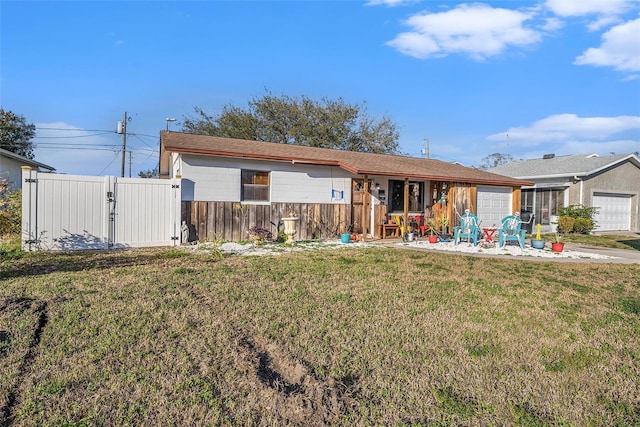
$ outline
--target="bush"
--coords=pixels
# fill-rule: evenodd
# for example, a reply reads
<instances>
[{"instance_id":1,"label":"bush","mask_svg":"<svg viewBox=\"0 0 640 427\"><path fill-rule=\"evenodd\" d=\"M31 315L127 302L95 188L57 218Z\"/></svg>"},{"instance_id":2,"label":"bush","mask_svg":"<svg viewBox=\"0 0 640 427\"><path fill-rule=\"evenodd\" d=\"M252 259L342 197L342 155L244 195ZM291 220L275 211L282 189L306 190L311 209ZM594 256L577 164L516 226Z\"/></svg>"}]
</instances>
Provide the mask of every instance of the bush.
<instances>
[{"instance_id":1,"label":"bush","mask_svg":"<svg viewBox=\"0 0 640 427\"><path fill-rule=\"evenodd\" d=\"M560 216L558 220L558 231L561 233L569 233L573 231L574 229L575 218L567 216Z\"/></svg>"},{"instance_id":2,"label":"bush","mask_svg":"<svg viewBox=\"0 0 640 427\"><path fill-rule=\"evenodd\" d=\"M595 224L593 220L589 218L576 218L574 224L573 231L576 233L587 234L595 228Z\"/></svg>"},{"instance_id":3,"label":"bush","mask_svg":"<svg viewBox=\"0 0 640 427\"><path fill-rule=\"evenodd\" d=\"M22 199L21 190L14 191L4 190L0 192L0 235L19 234L21 229L21 203Z\"/></svg>"},{"instance_id":4,"label":"bush","mask_svg":"<svg viewBox=\"0 0 640 427\"><path fill-rule=\"evenodd\" d=\"M564 207L559 209L559 216L566 216L574 218L581 218L592 219L596 212L598 208L579 205L569 205L571 206Z\"/></svg>"},{"instance_id":5,"label":"bush","mask_svg":"<svg viewBox=\"0 0 640 427\"><path fill-rule=\"evenodd\" d=\"M594 229L596 224L593 218L598 208L579 205L571 205L559 209L558 230L563 233L572 232L584 234L588 234ZM571 221L573 221L571 227L568 226Z\"/></svg>"},{"instance_id":6,"label":"bush","mask_svg":"<svg viewBox=\"0 0 640 427\"><path fill-rule=\"evenodd\" d=\"M264 228L257 226L253 226L248 232L250 239L258 243L262 243L268 240L272 240L272 232Z\"/></svg>"}]
</instances>

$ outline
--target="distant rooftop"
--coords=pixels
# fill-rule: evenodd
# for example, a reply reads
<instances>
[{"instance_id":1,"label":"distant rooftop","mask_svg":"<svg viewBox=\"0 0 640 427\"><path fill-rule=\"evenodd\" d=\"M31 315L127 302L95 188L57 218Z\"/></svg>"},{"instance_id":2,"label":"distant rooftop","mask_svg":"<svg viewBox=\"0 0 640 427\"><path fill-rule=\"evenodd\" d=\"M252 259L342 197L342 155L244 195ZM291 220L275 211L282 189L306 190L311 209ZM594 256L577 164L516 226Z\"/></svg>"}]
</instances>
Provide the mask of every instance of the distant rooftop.
<instances>
[{"instance_id":1,"label":"distant rooftop","mask_svg":"<svg viewBox=\"0 0 640 427\"><path fill-rule=\"evenodd\" d=\"M508 176L520 179L530 179L548 177L573 176L587 176L609 167L627 160L634 162L640 167L640 159L633 153L602 156L595 154L589 154L556 156L552 154L546 155L542 158L527 160L519 160L504 164L489 170L491 172Z\"/></svg>"},{"instance_id":2,"label":"distant rooftop","mask_svg":"<svg viewBox=\"0 0 640 427\"><path fill-rule=\"evenodd\" d=\"M13 159L23 163L26 166L37 168L41 170L47 170L52 172L56 170L54 167L50 166L34 160L25 157L17 154L13 152L0 148L0 156Z\"/></svg>"}]
</instances>

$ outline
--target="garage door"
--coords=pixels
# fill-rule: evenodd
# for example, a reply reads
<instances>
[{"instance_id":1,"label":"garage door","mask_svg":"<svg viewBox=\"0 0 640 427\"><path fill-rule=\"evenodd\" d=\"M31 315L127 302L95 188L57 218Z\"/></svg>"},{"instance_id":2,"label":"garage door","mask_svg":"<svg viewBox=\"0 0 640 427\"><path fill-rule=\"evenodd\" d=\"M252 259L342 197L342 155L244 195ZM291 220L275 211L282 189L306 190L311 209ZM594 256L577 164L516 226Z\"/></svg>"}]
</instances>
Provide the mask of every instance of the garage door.
<instances>
[{"instance_id":1,"label":"garage door","mask_svg":"<svg viewBox=\"0 0 640 427\"><path fill-rule=\"evenodd\" d=\"M513 213L511 210L512 202L511 204L512 188L496 187L478 187L477 194L477 214L480 221L483 226L500 226L502 218Z\"/></svg>"},{"instance_id":2,"label":"garage door","mask_svg":"<svg viewBox=\"0 0 640 427\"><path fill-rule=\"evenodd\" d=\"M593 197L593 206L599 209L594 218L597 224L596 231L630 230L631 216L631 197L627 195L622 195L606 193L595 193Z\"/></svg>"}]
</instances>

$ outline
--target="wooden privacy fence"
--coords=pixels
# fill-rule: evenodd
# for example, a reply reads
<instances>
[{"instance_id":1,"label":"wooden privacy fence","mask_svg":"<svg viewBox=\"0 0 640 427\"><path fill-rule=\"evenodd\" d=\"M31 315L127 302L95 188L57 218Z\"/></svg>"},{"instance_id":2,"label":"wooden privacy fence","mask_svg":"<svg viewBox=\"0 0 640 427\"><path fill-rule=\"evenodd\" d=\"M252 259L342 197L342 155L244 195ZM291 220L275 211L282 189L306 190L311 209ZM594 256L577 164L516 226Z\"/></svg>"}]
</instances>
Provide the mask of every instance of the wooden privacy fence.
<instances>
[{"instance_id":1,"label":"wooden privacy fence","mask_svg":"<svg viewBox=\"0 0 640 427\"><path fill-rule=\"evenodd\" d=\"M186 222L190 229L189 241L225 240L230 241L240 241L248 239L248 229L257 226L271 231L275 239L279 230L284 230L281 218L288 217L292 212L299 217L296 226L297 232L293 239L300 240L306 240L318 238L335 238L351 225L351 206L343 204L314 204L274 203L266 205L241 204L237 202L216 202L192 201L182 203L182 220Z\"/></svg>"},{"instance_id":2,"label":"wooden privacy fence","mask_svg":"<svg viewBox=\"0 0 640 427\"><path fill-rule=\"evenodd\" d=\"M80 176L42 173L23 167L22 174L22 245L24 251L58 249L65 250L88 249L104 249L130 247L171 246L180 244L180 221L181 192L179 179L164 180L152 179Z\"/></svg>"}]
</instances>

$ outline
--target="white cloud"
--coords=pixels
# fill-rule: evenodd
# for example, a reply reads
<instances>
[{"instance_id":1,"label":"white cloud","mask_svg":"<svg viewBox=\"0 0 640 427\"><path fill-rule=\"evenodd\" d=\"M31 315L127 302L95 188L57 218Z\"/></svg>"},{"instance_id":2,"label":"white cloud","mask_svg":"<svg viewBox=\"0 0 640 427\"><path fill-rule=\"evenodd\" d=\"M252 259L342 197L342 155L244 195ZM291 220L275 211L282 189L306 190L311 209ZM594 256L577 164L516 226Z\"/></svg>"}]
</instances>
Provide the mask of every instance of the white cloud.
<instances>
[{"instance_id":1,"label":"white cloud","mask_svg":"<svg viewBox=\"0 0 640 427\"><path fill-rule=\"evenodd\" d=\"M608 31L603 34L601 47L595 48L590 48L585 51L583 55L579 56L574 63L578 65L611 66L620 71L640 71L640 18L613 27Z\"/></svg>"},{"instance_id":2,"label":"white cloud","mask_svg":"<svg viewBox=\"0 0 640 427\"><path fill-rule=\"evenodd\" d=\"M409 18L405 23L413 30L400 34L386 44L405 54L418 58L440 57L455 53L467 54L475 59L483 59L500 54L509 46L525 46L537 43L541 38L540 33L523 27L524 22L532 18L533 14L520 11L492 7L485 4L462 4L454 9L438 13L423 13L415 15Z\"/></svg>"},{"instance_id":3,"label":"white cloud","mask_svg":"<svg viewBox=\"0 0 640 427\"><path fill-rule=\"evenodd\" d=\"M486 140L495 141L505 141L507 133L510 144L520 147L532 147L549 143L558 144L577 143L598 141L597 144L610 143L609 139L617 135L628 133L633 133L637 135L640 130L640 116L592 117L579 117L574 114L557 114L541 119L526 127L513 127L504 132L488 136ZM632 139L626 140L631 145L638 142Z\"/></svg>"},{"instance_id":4,"label":"white cloud","mask_svg":"<svg viewBox=\"0 0 640 427\"><path fill-rule=\"evenodd\" d=\"M584 16L593 14L600 15L617 15L623 13L635 1L625 0L547 0L545 4L548 8L556 14L563 17L580 16Z\"/></svg>"},{"instance_id":5,"label":"white cloud","mask_svg":"<svg viewBox=\"0 0 640 427\"><path fill-rule=\"evenodd\" d=\"M373 6L384 5L393 7L394 6L398 6L416 3L416 2L420 0L370 0L364 5L367 6Z\"/></svg>"},{"instance_id":6,"label":"white cloud","mask_svg":"<svg viewBox=\"0 0 640 427\"><path fill-rule=\"evenodd\" d=\"M565 18L572 17L581 17L594 16L595 18L587 24L587 28L591 31L596 31L620 21L619 17L637 4L638 0L547 0L545 4L547 8L557 15Z\"/></svg>"},{"instance_id":7,"label":"white cloud","mask_svg":"<svg viewBox=\"0 0 640 427\"><path fill-rule=\"evenodd\" d=\"M558 30L564 26L564 22L560 19L553 17L545 19L544 23L541 27L541 29L547 32L554 32Z\"/></svg>"}]
</instances>

